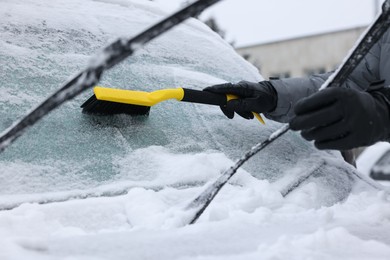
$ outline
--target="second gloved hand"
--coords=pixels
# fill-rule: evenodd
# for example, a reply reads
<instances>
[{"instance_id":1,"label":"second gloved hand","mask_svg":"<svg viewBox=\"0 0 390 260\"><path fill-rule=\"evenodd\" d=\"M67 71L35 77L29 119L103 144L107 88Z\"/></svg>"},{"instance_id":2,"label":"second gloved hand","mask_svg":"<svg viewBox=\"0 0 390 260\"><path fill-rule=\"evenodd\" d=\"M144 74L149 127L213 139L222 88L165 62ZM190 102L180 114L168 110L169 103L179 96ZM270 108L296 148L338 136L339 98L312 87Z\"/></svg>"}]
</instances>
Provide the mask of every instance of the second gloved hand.
<instances>
[{"instance_id":1,"label":"second gloved hand","mask_svg":"<svg viewBox=\"0 0 390 260\"><path fill-rule=\"evenodd\" d=\"M389 105L388 100L380 91L364 92L352 89L332 87L314 94L298 102L294 109L296 116L290 123L291 130L302 130L301 135L309 141L314 140L316 148L323 149L328 149L345 150L362 146L370 145L381 140L386 140L389 138L390 128Z\"/></svg>"},{"instance_id":2,"label":"second gloved hand","mask_svg":"<svg viewBox=\"0 0 390 260\"><path fill-rule=\"evenodd\" d=\"M228 101L226 106L221 106L221 109L226 116L231 119L234 117L234 112L247 119L253 119L254 116L252 112L261 113L274 111L277 103L277 95L276 91L269 81L254 82L242 81L236 84L228 83L211 86L204 89L206 91L214 92L215 93L230 94L238 96L240 98Z\"/></svg>"}]
</instances>

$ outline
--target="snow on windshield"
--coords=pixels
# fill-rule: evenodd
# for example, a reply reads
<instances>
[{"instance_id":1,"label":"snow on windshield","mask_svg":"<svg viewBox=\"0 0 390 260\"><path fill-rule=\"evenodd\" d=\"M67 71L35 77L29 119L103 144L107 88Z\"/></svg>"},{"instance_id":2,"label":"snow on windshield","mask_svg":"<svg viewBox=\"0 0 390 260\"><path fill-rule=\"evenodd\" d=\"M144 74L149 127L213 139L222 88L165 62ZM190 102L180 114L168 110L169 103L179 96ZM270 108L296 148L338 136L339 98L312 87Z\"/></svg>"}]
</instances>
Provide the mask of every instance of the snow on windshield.
<instances>
[{"instance_id":1,"label":"snow on windshield","mask_svg":"<svg viewBox=\"0 0 390 260\"><path fill-rule=\"evenodd\" d=\"M29 259L73 257L80 260L85 257L109 259L170 259L203 256L207 259L231 258L258 259L258 255L287 256L290 249L297 247L301 255L316 256L318 246L341 256L357 256L351 252L344 252L328 241L338 240L346 245L353 243L372 256L381 256L390 251L382 242L365 242L373 237L373 230L386 234L384 230L376 230L374 226L381 224L388 226L390 212L378 210L388 206L384 194L366 194L347 197L357 180L353 176L354 169L345 164L337 152L319 152L296 133L289 133L250 160L223 190L195 226L182 227L185 213L181 209L204 189L204 184L213 180L245 152L279 128L280 124L267 120L265 126L254 120L226 119L217 107L169 101L153 106L148 117L131 117L124 115L107 117L84 115L79 107L93 92L86 92L57 109L32 128L0 155L0 209L12 208L23 202L51 203L43 205L26 203L12 210L0 212L0 256ZM5 129L42 101L68 79L86 66L93 54L120 36L129 37L157 21L165 15L155 3L142 0L69 1L3 0L0 4L0 92L0 128ZM263 79L257 70L236 54L230 46L199 21L192 19L160 37L140 50L126 61L104 74L101 86L149 91L166 88L182 87L198 89L217 83L243 80L258 81ZM293 180L312 173L312 177L299 190L284 198L280 194ZM366 229L356 228L363 219ZM346 199L344 204L333 204Z\"/></svg>"}]
</instances>

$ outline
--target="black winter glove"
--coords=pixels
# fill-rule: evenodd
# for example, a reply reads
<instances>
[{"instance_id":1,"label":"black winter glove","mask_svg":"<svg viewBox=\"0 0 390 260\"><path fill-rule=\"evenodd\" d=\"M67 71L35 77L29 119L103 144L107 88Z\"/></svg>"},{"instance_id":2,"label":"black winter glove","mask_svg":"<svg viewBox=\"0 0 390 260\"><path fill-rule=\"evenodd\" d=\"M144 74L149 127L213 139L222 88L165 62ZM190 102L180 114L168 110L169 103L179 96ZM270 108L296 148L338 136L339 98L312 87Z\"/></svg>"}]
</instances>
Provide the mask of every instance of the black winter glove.
<instances>
[{"instance_id":1,"label":"black winter glove","mask_svg":"<svg viewBox=\"0 0 390 260\"><path fill-rule=\"evenodd\" d=\"M291 130L302 130L301 134L307 141L315 140L315 146L319 149L327 149L346 150L357 147L370 145L378 141L388 139L390 131L389 102L383 93L379 91L372 91L371 93L350 89L336 87L332 87L316 93L309 97L303 99L296 104L294 109L296 116L290 123Z\"/></svg>"},{"instance_id":2,"label":"black winter glove","mask_svg":"<svg viewBox=\"0 0 390 260\"><path fill-rule=\"evenodd\" d=\"M269 81L264 81L256 83L246 81L242 81L236 84L228 83L211 86L204 89L204 90L216 93L231 94L235 95L239 97L239 99L235 99L228 101L226 106L221 106L221 109L226 116L231 119L234 117L234 112L247 119L253 119L254 117L253 112L261 113L273 111L275 109L277 102L277 92Z\"/></svg>"}]
</instances>

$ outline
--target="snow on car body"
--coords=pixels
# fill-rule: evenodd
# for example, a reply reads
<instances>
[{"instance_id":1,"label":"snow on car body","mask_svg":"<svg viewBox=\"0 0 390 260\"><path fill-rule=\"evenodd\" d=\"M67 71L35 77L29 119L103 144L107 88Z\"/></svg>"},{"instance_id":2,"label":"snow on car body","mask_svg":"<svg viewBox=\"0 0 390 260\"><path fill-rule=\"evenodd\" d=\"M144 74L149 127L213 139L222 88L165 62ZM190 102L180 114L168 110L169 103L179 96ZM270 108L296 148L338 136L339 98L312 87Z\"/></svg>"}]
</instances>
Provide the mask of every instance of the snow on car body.
<instances>
[{"instance_id":1,"label":"snow on car body","mask_svg":"<svg viewBox=\"0 0 390 260\"><path fill-rule=\"evenodd\" d=\"M40 227L48 226L42 233L44 238L54 236L56 243L43 245L44 251L63 246L62 239L89 233L100 234L106 230L114 233L119 230L130 231L134 228L180 227L183 221L180 209L203 189L203 184L212 180L255 144L267 138L280 124L267 120L265 127L255 120L249 121L238 118L227 120L217 107L169 101L153 106L149 117L131 117L123 115L101 117L81 114L80 104L92 94L87 91L53 112L32 128L0 155L0 208L11 208L25 202L44 203L78 198L99 197L38 206L25 204L2 216L17 224L21 223L13 214L36 213L46 215L45 220L31 216L26 218ZM2 82L0 101L0 126L5 129L51 93L70 77L88 64L91 55L118 37L134 35L165 15L154 4L144 1L58 1L6 0L1 3L0 14L0 78ZM285 202L278 192L300 176L313 172L300 192L293 194L291 200L310 208L331 205L346 198L357 181L352 173L356 171L343 161L338 152L318 151L296 133L290 132L250 160L218 197L206 214L202 222L225 220L233 216L233 222L241 220L235 215L242 211L249 215L264 206L281 205ZM201 89L209 85L227 81L234 82L241 80L259 81L263 79L257 70L234 52L233 48L199 21L193 19L156 39L119 65L104 74L101 86L150 91L164 88L181 87ZM29 244L28 239L17 244L28 250L39 251L40 244ZM177 240L170 239L178 230L165 237L160 233L151 239L160 243L158 236L172 244ZM33 230L27 227L16 232L18 236L25 237ZM188 249L184 246L180 250L167 252L165 256L180 255ZM103 236L94 240L103 245L108 238ZM0 225L7 232L16 231L8 227L0 221ZM4 239L3 243L14 246L13 241ZM257 212L255 218L265 215Z\"/></svg>"}]
</instances>

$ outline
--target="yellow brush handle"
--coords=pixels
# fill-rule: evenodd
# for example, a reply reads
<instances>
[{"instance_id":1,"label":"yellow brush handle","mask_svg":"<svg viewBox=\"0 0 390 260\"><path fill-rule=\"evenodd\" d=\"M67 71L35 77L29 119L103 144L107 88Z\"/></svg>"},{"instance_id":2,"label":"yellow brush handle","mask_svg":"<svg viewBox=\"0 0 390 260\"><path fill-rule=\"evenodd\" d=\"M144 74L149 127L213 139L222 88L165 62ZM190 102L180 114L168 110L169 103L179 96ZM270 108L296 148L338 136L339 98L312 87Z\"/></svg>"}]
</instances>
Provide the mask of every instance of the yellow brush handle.
<instances>
[{"instance_id":1,"label":"yellow brush handle","mask_svg":"<svg viewBox=\"0 0 390 260\"><path fill-rule=\"evenodd\" d=\"M94 89L94 94L98 100L103 100L120 103L136 105L145 106L152 106L156 104L165 100L172 99L182 100L184 93L183 88L157 90L152 92L139 91L120 89L108 88L97 86Z\"/></svg>"},{"instance_id":2,"label":"yellow brush handle","mask_svg":"<svg viewBox=\"0 0 390 260\"><path fill-rule=\"evenodd\" d=\"M253 112L252 112L254 116L255 117L263 124L265 124L265 122L259 113ZM234 99L238 99L240 97L231 94L227 94L227 101Z\"/></svg>"}]
</instances>

